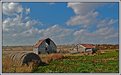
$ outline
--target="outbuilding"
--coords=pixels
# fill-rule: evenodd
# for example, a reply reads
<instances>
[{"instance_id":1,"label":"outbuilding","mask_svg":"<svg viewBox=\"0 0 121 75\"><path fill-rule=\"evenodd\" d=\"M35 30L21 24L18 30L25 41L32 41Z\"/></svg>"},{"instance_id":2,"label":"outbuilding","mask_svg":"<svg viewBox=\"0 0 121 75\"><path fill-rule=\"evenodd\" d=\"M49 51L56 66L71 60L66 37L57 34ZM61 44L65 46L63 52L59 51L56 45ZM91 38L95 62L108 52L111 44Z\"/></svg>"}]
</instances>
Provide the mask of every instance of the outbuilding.
<instances>
[{"instance_id":1,"label":"outbuilding","mask_svg":"<svg viewBox=\"0 0 121 75\"><path fill-rule=\"evenodd\" d=\"M96 48L95 47L93 44L77 44L74 48L74 50L77 50L79 52L86 52L91 51Z\"/></svg>"},{"instance_id":2,"label":"outbuilding","mask_svg":"<svg viewBox=\"0 0 121 75\"><path fill-rule=\"evenodd\" d=\"M34 53L39 54L43 54L48 53L48 54L52 53L56 53L57 49L57 47L55 43L49 38L45 39L42 39L40 40L35 44L33 49Z\"/></svg>"}]
</instances>

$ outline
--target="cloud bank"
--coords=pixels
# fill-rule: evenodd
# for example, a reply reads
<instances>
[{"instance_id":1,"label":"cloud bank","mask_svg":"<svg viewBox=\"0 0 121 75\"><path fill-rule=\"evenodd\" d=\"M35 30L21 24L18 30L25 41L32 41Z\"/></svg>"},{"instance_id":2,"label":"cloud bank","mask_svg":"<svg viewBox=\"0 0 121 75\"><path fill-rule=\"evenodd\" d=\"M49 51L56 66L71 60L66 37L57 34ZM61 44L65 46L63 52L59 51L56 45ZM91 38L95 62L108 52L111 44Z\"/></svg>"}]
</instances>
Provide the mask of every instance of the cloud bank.
<instances>
[{"instance_id":1,"label":"cloud bank","mask_svg":"<svg viewBox=\"0 0 121 75\"><path fill-rule=\"evenodd\" d=\"M98 11L96 11L96 8L100 8L102 6L107 4L105 3L67 3L67 8L71 8L75 15L70 17L70 19L63 25L73 27L80 26L80 28L79 29L75 29L71 28L63 27L61 25L57 24L51 25L50 27L44 28L42 27L46 24L43 24L40 20L32 19L31 18L28 14L32 12L31 8L25 8L19 3L3 3L3 41L3 45L32 45L38 40L44 38L48 38L48 37L54 40L56 44L68 44L87 43L118 43L118 30L114 28L117 22L118 24L118 20L117 19L109 18L98 19L98 17L102 14ZM93 28L94 26L95 28L95 29ZM91 30L93 31L90 31Z\"/></svg>"}]
</instances>

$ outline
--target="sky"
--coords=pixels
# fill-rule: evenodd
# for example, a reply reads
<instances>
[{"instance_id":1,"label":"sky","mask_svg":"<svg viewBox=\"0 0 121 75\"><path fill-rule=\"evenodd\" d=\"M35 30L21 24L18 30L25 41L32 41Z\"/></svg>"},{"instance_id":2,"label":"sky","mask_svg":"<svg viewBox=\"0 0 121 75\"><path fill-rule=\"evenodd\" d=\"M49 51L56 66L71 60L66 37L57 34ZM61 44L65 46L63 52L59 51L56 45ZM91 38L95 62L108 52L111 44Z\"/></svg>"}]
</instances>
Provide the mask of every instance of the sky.
<instances>
[{"instance_id":1,"label":"sky","mask_svg":"<svg viewBox=\"0 0 121 75\"><path fill-rule=\"evenodd\" d=\"M116 3L78 3L62 2L58 3L54 2L56 3L48 2L50 3L44 2L37 2L39 3L33 2L35 3L26 2L14 3L10 2L8 3L3 3L3 45L11 45L9 46L16 45L34 45L38 40L48 38L52 39L56 44L76 44L80 43L99 44L118 44L119 42L119 6L118 2Z\"/></svg>"}]
</instances>

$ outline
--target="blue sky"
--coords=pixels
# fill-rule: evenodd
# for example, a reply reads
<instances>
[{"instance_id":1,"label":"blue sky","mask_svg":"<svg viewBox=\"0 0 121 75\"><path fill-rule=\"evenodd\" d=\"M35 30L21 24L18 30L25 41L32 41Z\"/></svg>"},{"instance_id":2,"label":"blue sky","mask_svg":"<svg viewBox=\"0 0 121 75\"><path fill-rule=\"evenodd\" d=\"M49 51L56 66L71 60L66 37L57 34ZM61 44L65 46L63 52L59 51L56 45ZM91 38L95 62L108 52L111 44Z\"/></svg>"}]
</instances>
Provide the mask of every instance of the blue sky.
<instances>
[{"instance_id":1,"label":"blue sky","mask_svg":"<svg viewBox=\"0 0 121 75\"><path fill-rule=\"evenodd\" d=\"M24 3L3 3L3 45L31 45L36 44L34 43L40 39L46 38L50 37L56 44L69 44L86 43L103 44L101 43L118 44L118 37L119 33L118 33L119 7L118 9L119 5L118 3L66 3L68 2L62 3L46 3L42 2L36 3L37 2L31 3L26 2Z\"/></svg>"},{"instance_id":2,"label":"blue sky","mask_svg":"<svg viewBox=\"0 0 121 75\"><path fill-rule=\"evenodd\" d=\"M43 3L28 3L30 4L26 3L23 3L23 7L30 6L31 10L32 10L30 14L30 16L34 19L38 19L43 22L49 24L64 24L70 17L71 16L75 14L73 13L71 8L66 9L68 8L66 6L68 5L65 3L59 3L55 4Z\"/></svg>"}]
</instances>

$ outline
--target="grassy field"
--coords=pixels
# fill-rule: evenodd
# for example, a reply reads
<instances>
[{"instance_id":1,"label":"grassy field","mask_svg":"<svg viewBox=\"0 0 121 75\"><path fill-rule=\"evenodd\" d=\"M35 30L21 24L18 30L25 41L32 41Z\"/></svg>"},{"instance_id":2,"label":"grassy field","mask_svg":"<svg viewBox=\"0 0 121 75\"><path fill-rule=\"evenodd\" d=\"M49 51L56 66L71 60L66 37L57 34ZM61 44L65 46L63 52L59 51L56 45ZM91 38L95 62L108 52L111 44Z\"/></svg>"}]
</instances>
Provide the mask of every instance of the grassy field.
<instances>
[{"instance_id":1,"label":"grassy field","mask_svg":"<svg viewBox=\"0 0 121 75\"><path fill-rule=\"evenodd\" d=\"M110 51L106 51L106 52L94 55L85 55L73 54L69 55L71 54L64 55L64 58L62 59L51 61L48 65L44 66L40 66L35 70L33 70L33 72L38 73L79 73L77 72L86 73L109 73L107 72L114 73L118 73L119 71L119 52L116 50L112 50Z\"/></svg>"},{"instance_id":2,"label":"grassy field","mask_svg":"<svg viewBox=\"0 0 121 75\"><path fill-rule=\"evenodd\" d=\"M14 64L13 63L9 58L5 59L4 56L5 55L11 51L4 51L3 53L2 70L5 74L6 72L8 73L15 72L20 73L20 72L24 73L28 72L31 73L29 72L38 73L109 73L107 72L112 73L118 73L119 71L119 50L100 50L102 51L98 50L96 54L81 53L75 54L63 53L65 54L61 53L60 55L58 54L52 54L54 55L48 54L50 55L46 54L41 55L43 54L41 54L39 55L42 61L48 64L42 66L42 65L37 67L33 65L37 65L32 62L29 66L25 66L27 65L21 67L21 66Z\"/></svg>"}]
</instances>

